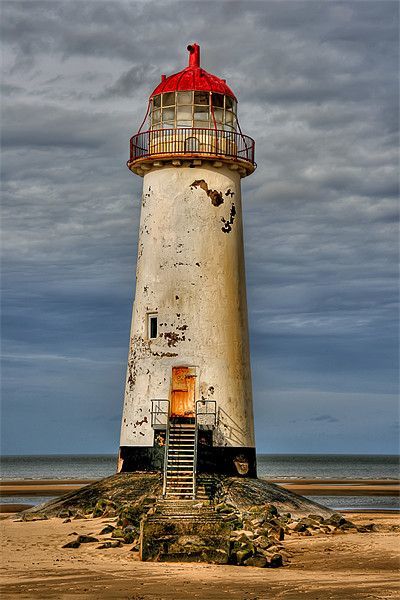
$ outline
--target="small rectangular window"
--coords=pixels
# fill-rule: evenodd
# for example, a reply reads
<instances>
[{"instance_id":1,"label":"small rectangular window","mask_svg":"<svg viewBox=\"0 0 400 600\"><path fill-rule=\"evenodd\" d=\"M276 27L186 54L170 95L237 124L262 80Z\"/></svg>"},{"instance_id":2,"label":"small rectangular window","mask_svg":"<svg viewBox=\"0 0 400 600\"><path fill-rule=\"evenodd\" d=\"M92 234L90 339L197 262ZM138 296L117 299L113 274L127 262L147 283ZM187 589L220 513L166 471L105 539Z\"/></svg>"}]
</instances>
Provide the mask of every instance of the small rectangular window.
<instances>
[{"instance_id":1,"label":"small rectangular window","mask_svg":"<svg viewBox=\"0 0 400 600\"><path fill-rule=\"evenodd\" d=\"M158 334L158 319L157 314L153 313L149 314L148 315L148 337L149 339L153 339L157 338Z\"/></svg>"}]
</instances>

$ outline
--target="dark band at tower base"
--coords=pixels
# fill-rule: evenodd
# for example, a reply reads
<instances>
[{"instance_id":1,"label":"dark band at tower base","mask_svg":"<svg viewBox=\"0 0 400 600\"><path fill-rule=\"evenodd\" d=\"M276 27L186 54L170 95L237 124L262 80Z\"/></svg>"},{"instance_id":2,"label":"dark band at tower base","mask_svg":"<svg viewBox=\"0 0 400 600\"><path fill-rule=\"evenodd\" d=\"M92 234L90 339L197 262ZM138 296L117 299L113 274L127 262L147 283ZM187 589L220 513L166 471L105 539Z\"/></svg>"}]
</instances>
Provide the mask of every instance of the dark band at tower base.
<instances>
[{"instance_id":1,"label":"dark band at tower base","mask_svg":"<svg viewBox=\"0 0 400 600\"><path fill-rule=\"evenodd\" d=\"M256 449L253 447L212 447L199 445L197 451L197 473L211 473L229 476L237 476L253 478L257 478L256 457ZM120 446L119 458L120 472L153 471L163 471L164 463L165 447L160 447Z\"/></svg>"}]
</instances>

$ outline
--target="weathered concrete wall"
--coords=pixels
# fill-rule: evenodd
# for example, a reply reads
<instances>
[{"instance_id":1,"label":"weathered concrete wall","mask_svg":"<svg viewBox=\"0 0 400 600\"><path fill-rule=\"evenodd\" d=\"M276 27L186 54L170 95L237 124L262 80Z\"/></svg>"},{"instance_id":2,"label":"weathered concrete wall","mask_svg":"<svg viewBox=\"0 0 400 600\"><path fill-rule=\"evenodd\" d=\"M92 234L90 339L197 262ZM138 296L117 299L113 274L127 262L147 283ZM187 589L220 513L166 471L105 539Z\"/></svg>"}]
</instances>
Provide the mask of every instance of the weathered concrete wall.
<instances>
[{"instance_id":1,"label":"weathered concrete wall","mask_svg":"<svg viewBox=\"0 0 400 600\"><path fill-rule=\"evenodd\" d=\"M250 371L243 243L240 175L226 167L216 168L209 165L194 168L169 166L151 171L144 176L136 281L136 292L134 304L121 436L121 446L153 446L153 432L150 421L151 399L169 399L172 366L197 366L197 397L216 400L219 411L215 441L220 446L254 447L251 377ZM159 335L154 341L147 338L147 315L150 311L158 313Z\"/></svg>"}]
</instances>

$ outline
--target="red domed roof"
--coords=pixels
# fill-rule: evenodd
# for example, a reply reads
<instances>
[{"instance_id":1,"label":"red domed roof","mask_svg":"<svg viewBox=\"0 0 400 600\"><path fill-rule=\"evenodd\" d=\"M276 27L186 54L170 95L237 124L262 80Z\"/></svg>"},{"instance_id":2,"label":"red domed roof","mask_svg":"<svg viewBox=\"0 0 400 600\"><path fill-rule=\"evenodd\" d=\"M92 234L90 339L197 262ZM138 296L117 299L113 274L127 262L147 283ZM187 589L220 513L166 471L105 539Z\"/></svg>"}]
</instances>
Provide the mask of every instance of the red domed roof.
<instances>
[{"instance_id":1,"label":"red domed roof","mask_svg":"<svg viewBox=\"0 0 400 600\"><path fill-rule=\"evenodd\" d=\"M181 71L168 77L162 76L162 81L153 92L150 97L163 93L178 91L202 91L213 92L226 95L236 99L235 95L223 79L221 79L214 75L207 72L200 67L200 48L198 44L188 45L189 54L189 65Z\"/></svg>"}]
</instances>

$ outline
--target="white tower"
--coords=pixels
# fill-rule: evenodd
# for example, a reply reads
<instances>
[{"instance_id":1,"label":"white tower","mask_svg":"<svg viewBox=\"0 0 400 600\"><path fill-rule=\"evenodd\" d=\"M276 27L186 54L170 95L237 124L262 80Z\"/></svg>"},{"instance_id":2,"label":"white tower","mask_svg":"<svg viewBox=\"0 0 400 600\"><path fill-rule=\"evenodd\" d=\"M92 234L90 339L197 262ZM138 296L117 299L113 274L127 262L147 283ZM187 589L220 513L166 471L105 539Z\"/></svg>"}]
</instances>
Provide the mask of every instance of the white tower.
<instances>
[{"instance_id":1,"label":"white tower","mask_svg":"<svg viewBox=\"0 0 400 600\"><path fill-rule=\"evenodd\" d=\"M196 474L204 472L256 477L256 466L244 262L241 193L241 178L254 172L254 141L241 133L237 118L237 100L226 82L200 68L200 50L197 44L189 46L189 67L169 77L162 76L161 81L150 97L147 113L150 128L131 137L129 169L143 178L143 187L134 303L120 444L119 471L151 471L164 469L164 485L173 494L175 481L189 493Z\"/></svg>"}]
</instances>

